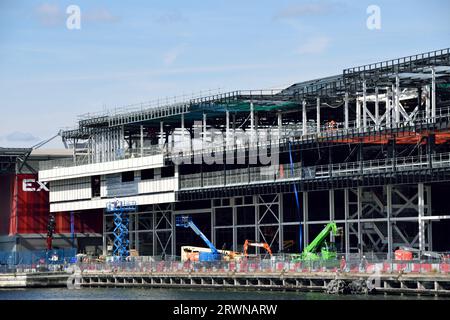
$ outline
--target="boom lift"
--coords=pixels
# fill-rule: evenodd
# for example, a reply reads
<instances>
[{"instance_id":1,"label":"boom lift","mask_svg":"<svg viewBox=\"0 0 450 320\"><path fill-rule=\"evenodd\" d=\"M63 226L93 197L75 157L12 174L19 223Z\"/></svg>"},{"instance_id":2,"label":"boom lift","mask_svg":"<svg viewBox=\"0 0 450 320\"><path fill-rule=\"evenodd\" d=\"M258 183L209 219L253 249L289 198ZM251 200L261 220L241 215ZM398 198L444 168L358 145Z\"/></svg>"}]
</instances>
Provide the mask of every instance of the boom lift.
<instances>
[{"instance_id":1,"label":"boom lift","mask_svg":"<svg viewBox=\"0 0 450 320\"><path fill-rule=\"evenodd\" d=\"M328 246L326 239L331 233L335 236L342 236L342 228L337 227L336 223L332 222L326 225L325 227L316 237L304 250L301 254L293 256L293 261L305 261L328 260L333 260L337 258L337 254L335 248L332 246Z\"/></svg>"},{"instance_id":2,"label":"boom lift","mask_svg":"<svg viewBox=\"0 0 450 320\"><path fill-rule=\"evenodd\" d=\"M222 255L212 243L200 230L192 221L192 217L188 216L176 216L176 226L178 227L191 228L206 244L210 248L210 252L199 252L199 261L217 261L222 259Z\"/></svg>"},{"instance_id":3,"label":"boom lift","mask_svg":"<svg viewBox=\"0 0 450 320\"><path fill-rule=\"evenodd\" d=\"M264 248L270 256L272 256L272 252L270 246L266 243L258 243L247 240L246 239L244 243L243 252L245 257L248 257L248 247L250 246Z\"/></svg>"}]
</instances>

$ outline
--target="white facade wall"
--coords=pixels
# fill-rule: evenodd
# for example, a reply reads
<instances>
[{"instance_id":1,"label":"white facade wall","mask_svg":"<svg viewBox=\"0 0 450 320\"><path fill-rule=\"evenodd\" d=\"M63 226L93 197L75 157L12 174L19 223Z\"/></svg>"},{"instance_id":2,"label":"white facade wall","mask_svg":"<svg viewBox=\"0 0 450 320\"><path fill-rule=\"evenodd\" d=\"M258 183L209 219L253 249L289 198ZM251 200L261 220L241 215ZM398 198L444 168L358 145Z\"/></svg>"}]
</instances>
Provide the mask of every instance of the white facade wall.
<instances>
[{"instance_id":1,"label":"white facade wall","mask_svg":"<svg viewBox=\"0 0 450 320\"><path fill-rule=\"evenodd\" d=\"M92 176L97 175L102 175L123 172L123 171L138 170L162 167L164 159L162 154L145 157L133 158L100 163L82 165L78 166L70 167L57 168L39 171L39 180L47 182L58 180Z\"/></svg>"},{"instance_id":2,"label":"white facade wall","mask_svg":"<svg viewBox=\"0 0 450 320\"><path fill-rule=\"evenodd\" d=\"M50 185L50 191L49 195L50 203L56 202L87 199L91 199L91 182L90 177L84 177L82 178L53 181Z\"/></svg>"},{"instance_id":3,"label":"white facade wall","mask_svg":"<svg viewBox=\"0 0 450 320\"><path fill-rule=\"evenodd\" d=\"M44 181L50 181L50 212L57 212L74 211L106 208L107 203L117 199L125 201L135 201L139 205L143 205L175 202L175 193L178 189L179 181L177 167L173 177L161 178L161 168L164 164L162 155L148 157L124 160L66 168L60 168L39 171L39 180ZM92 191L91 180L93 176L100 176L101 180L100 191L100 197L92 199ZM141 180L141 170L154 169L154 179ZM134 171L134 181L122 182L122 172Z\"/></svg>"},{"instance_id":4,"label":"white facade wall","mask_svg":"<svg viewBox=\"0 0 450 320\"><path fill-rule=\"evenodd\" d=\"M73 202L51 203L50 206L50 212L56 212L73 211L95 209L101 209L106 208L107 203L112 201L114 199L92 199L94 200L89 200ZM175 202L175 192L168 192L166 193L162 193L146 195L142 195L127 197L121 197L120 200L125 201L136 201L137 205L141 205L162 203L166 203Z\"/></svg>"}]
</instances>

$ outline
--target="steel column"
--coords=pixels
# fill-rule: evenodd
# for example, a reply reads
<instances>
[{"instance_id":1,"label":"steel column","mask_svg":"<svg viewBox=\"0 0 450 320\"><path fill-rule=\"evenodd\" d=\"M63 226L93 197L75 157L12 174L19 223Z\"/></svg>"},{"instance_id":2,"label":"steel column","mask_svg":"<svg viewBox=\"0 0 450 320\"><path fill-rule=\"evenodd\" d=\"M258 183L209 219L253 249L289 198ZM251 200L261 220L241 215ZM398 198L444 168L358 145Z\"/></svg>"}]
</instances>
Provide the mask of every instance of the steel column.
<instances>
[{"instance_id":1,"label":"steel column","mask_svg":"<svg viewBox=\"0 0 450 320\"><path fill-rule=\"evenodd\" d=\"M102 251L104 256L107 256L107 243L106 226L106 216L104 211L103 210L102 224L103 222L102 230L103 228L102 239Z\"/></svg>"},{"instance_id":2,"label":"steel column","mask_svg":"<svg viewBox=\"0 0 450 320\"><path fill-rule=\"evenodd\" d=\"M425 203L424 184L419 182L418 187L418 215L419 231L418 229L419 235L419 250L422 252L426 250L425 245L425 223L423 219L423 218L425 214Z\"/></svg>"},{"instance_id":3,"label":"steel column","mask_svg":"<svg viewBox=\"0 0 450 320\"><path fill-rule=\"evenodd\" d=\"M361 219L363 212L362 201L363 193L362 195L363 189L362 187L358 187L357 190L357 216L358 224L357 222L358 228L358 250L360 255L362 256L363 254L363 247L362 230L362 226Z\"/></svg>"},{"instance_id":4,"label":"steel column","mask_svg":"<svg viewBox=\"0 0 450 320\"><path fill-rule=\"evenodd\" d=\"M431 114L431 92L430 86L426 86L425 89L426 94L425 99L425 113L427 121L428 124L430 122Z\"/></svg>"},{"instance_id":5,"label":"steel column","mask_svg":"<svg viewBox=\"0 0 450 320\"><path fill-rule=\"evenodd\" d=\"M348 92L345 93L344 102L344 127L345 129L349 129L349 96Z\"/></svg>"},{"instance_id":6,"label":"steel column","mask_svg":"<svg viewBox=\"0 0 450 320\"><path fill-rule=\"evenodd\" d=\"M331 222L335 221L335 207L334 194L334 190L332 189L330 190L329 191L329 204L330 216L330 220ZM333 233L331 233L330 236L330 240L333 244L335 241L335 237Z\"/></svg>"},{"instance_id":7,"label":"steel column","mask_svg":"<svg viewBox=\"0 0 450 320\"><path fill-rule=\"evenodd\" d=\"M356 128L359 129L361 128L361 104L357 97L356 99Z\"/></svg>"},{"instance_id":8,"label":"steel column","mask_svg":"<svg viewBox=\"0 0 450 320\"><path fill-rule=\"evenodd\" d=\"M434 67L433 66L431 70L432 72L432 80L431 97L432 101L431 102L431 113L432 121L435 122L436 120L436 78L436 72Z\"/></svg>"},{"instance_id":9,"label":"steel column","mask_svg":"<svg viewBox=\"0 0 450 320\"><path fill-rule=\"evenodd\" d=\"M380 125L380 121L379 106L379 89L377 86L375 89L375 120L376 118L375 124L375 128L378 129Z\"/></svg>"},{"instance_id":10,"label":"steel column","mask_svg":"<svg viewBox=\"0 0 450 320\"><path fill-rule=\"evenodd\" d=\"M386 187L387 201L386 211L387 217L387 242L388 248L387 259L390 260L392 259L393 247L392 226L391 218L393 214L392 199L392 185L387 185Z\"/></svg>"},{"instance_id":11,"label":"steel column","mask_svg":"<svg viewBox=\"0 0 450 320\"><path fill-rule=\"evenodd\" d=\"M163 121L160 121L160 143L161 149L164 145L164 125Z\"/></svg>"},{"instance_id":12,"label":"steel column","mask_svg":"<svg viewBox=\"0 0 450 320\"><path fill-rule=\"evenodd\" d=\"M180 148L183 152L184 154L185 146L184 144L185 140L185 124L184 113L182 113L181 116L181 137Z\"/></svg>"},{"instance_id":13,"label":"steel column","mask_svg":"<svg viewBox=\"0 0 450 320\"><path fill-rule=\"evenodd\" d=\"M303 100L302 103L302 134L305 135L308 133L307 130L307 112L306 108L307 104L306 105L306 100Z\"/></svg>"},{"instance_id":14,"label":"steel column","mask_svg":"<svg viewBox=\"0 0 450 320\"><path fill-rule=\"evenodd\" d=\"M227 108L226 113L226 149L228 150L230 147L230 118L229 111Z\"/></svg>"},{"instance_id":15,"label":"steel column","mask_svg":"<svg viewBox=\"0 0 450 320\"><path fill-rule=\"evenodd\" d=\"M398 127L400 124L400 79L398 75L396 76L395 91L395 121Z\"/></svg>"},{"instance_id":16,"label":"steel column","mask_svg":"<svg viewBox=\"0 0 450 320\"><path fill-rule=\"evenodd\" d=\"M308 218L309 218L308 214L309 210L308 197L308 192L303 192L302 196L303 198L303 247L306 247L309 242L309 230L308 226L309 226Z\"/></svg>"},{"instance_id":17,"label":"steel column","mask_svg":"<svg viewBox=\"0 0 450 320\"><path fill-rule=\"evenodd\" d=\"M350 212L349 203L349 189L347 188L345 189L344 190L344 216L345 224L344 228L345 246L345 251L346 259L348 259L350 254L350 244L349 223L348 221Z\"/></svg>"},{"instance_id":18,"label":"steel column","mask_svg":"<svg viewBox=\"0 0 450 320\"><path fill-rule=\"evenodd\" d=\"M429 186L425 186L426 196L427 201L426 202L426 215L428 216L432 216L432 197L431 190L432 188L430 184ZM429 251L433 251L433 247L432 230L432 220L428 221L427 221L428 241L428 249Z\"/></svg>"},{"instance_id":19,"label":"steel column","mask_svg":"<svg viewBox=\"0 0 450 320\"><path fill-rule=\"evenodd\" d=\"M232 207L232 223L233 223L232 228L233 246L232 244L233 250L233 251L237 251L237 226L237 208L235 205L235 198L231 198L230 200L230 204Z\"/></svg>"},{"instance_id":20,"label":"steel column","mask_svg":"<svg viewBox=\"0 0 450 320\"><path fill-rule=\"evenodd\" d=\"M321 102L320 97L317 97L316 113L317 129L317 134L320 134L321 128L321 117L320 112Z\"/></svg>"},{"instance_id":21,"label":"steel column","mask_svg":"<svg viewBox=\"0 0 450 320\"><path fill-rule=\"evenodd\" d=\"M366 131L367 129L367 90L366 81L363 81L363 130Z\"/></svg>"},{"instance_id":22,"label":"steel column","mask_svg":"<svg viewBox=\"0 0 450 320\"><path fill-rule=\"evenodd\" d=\"M391 119L391 101L389 88L386 88L386 96L385 100L386 106L385 114L386 120L386 126L389 127L390 127L392 122Z\"/></svg>"},{"instance_id":23,"label":"steel column","mask_svg":"<svg viewBox=\"0 0 450 320\"><path fill-rule=\"evenodd\" d=\"M284 194L280 193L278 195L278 209L279 229L279 252L283 252L284 248L284 235L283 224L284 220L283 215L283 195Z\"/></svg>"},{"instance_id":24,"label":"steel column","mask_svg":"<svg viewBox=\"0 0 450 320\"><path fill-rule=\"evenodd\" d=\"M283 136L283 132L282 134L283 129L282 118L282 113L280 112L278 112L277 115L278 132L278 140L282 138ZM277 141L277 145L279 142L280 141Z\"/></svg>"},{"instance_id":25,"label":"steel column","mask_svg":"<svg viewBox=\"0 0 450 320\"><path fill-rule=\"evenodd\" d=\"M144 132L143 125L141 125L140 128L140 150L141 158L144 154Z\"/></svg>"}]
</instances>

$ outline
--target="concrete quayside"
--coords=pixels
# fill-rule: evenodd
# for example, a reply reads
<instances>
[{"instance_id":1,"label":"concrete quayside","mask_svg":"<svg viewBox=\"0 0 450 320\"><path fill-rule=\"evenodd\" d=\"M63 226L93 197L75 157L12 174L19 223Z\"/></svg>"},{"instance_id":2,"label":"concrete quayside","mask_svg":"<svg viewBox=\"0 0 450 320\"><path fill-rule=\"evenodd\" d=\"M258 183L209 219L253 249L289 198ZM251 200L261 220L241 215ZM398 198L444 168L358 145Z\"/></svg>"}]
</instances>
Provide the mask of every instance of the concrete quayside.
<instances>
[{"instance_id":1,"label":"concrete quayside","mask_svg":"<svg viewBox=\"0 0 450 320\"><path fill-rule=\"evenodd\" d=\"M72 273L60 272L0 274L0 288L41 288L50 287L87 288L118 287L128 288L132 287L141 288L207 288L222 289L226 288L250 290L295 291L304 291L327 292L330 282L340 280L348 285L355 282L365 282L369 286L371 293L384 294L419 295L430 295L442 297L450 297L450 276L443 274L411 274L397 273L385 274L314 272L291 273L281 272L255 272L251 273L243 272L138 272L111 272L86 271Z\"/></svg>"}]
</instances>

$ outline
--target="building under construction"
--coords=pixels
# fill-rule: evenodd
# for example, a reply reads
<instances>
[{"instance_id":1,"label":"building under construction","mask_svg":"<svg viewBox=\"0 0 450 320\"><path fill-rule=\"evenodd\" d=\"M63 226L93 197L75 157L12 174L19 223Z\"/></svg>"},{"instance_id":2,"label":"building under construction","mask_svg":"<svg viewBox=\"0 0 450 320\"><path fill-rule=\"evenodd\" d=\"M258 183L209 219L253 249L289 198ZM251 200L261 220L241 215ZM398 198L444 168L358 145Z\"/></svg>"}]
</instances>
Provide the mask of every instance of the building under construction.
<instances>
[{"instance_id":1,"label":"building under construction","mask_svg":"<svg viewBox=\"0 0 450 320\"><path fill-rule=\"evenodd\" d=\"M136 204L136 209L129 213L128 229L129 247L144 255L180 255L180 248L185 245L202 246L202 241L189 230L176 227L176 215L189 215L219 249L239 251L246 240L269 243L274 253L297 253L331 220L343 229L343 238L336 241L338 252L390 258L397 247L406 246L425 251L450 251L450 213L446 199L450 190L450 48L343 70L342 74L295 84L282 90L237 91L170 101L157 101L102 113L81 116L76 128L62 132L63 143L74 152L71 158L40 162L39 180L49 182L50 210L59 220L68 220L75 215L81 221L104 221L92 224L90 239L103 254L110 254L114 239L114 214L106 210L108 203L117 200Z\"/></svg>"}]
</instances>

